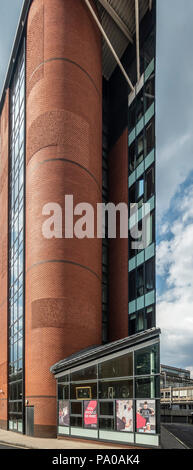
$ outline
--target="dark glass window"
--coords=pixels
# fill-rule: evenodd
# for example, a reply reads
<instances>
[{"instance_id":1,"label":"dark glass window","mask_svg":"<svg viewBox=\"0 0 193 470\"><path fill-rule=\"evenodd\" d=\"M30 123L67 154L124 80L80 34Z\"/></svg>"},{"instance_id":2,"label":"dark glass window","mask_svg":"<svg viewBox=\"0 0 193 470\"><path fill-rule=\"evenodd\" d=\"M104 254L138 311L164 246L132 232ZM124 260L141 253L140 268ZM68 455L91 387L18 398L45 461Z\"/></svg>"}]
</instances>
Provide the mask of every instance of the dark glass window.
<instances>
[{"instance_id":1,"label":"dark glass window","mask_svg":"<svg viewBox=\"0 0 193 470\"><path fill-rule=\"evenodd\" d=\"M82 427L83 422L82 417L76 416L71 416L70 419L70 425L76 427Z\"/></svg>"},{"instance_id":2,"label":"dark glass window","mask_svg":"<svg viewBox=\"0 0 193 470\"><path fill-rule=\"evenodd\" d=\"M137 330L138 332L144 330L144 311L142 310L138 312L137 317Z\"/></svg>"},{"instance_id":3,"label":"dark glass window","mask_svg":"<svg viewBox=\"0 0 193 470\"><path fill-rule=\"evenodd\" d=\"M154 168L153 166L148 170L147 171L145 176L146 194L146 200L148 201L155 192L155 183L154 172Z\"/></svg>"},{"instance_id":4,"label":"dark glass window","mask_svg":"<svg viewBox=\"0 0 193 470\"><path fill-rule=\"evenodd\" d=\"M136 119L137 123L143 116L144 112L144 105L143 88L138 94L136 98Z\"/></svg>"},{"instance_id":5,"label":"dark glass window","mask_svg":"<svg viewBox=\"0 0 193 470\"><path fill-rule=\"evenodd\" d=\"M138 267L136 273L136 285L137 297L139 297L143 295L144 293L144 270L143 265L142 265Z\"/></svg>"},{"instance_id":6,"label":"dark glass window","mask_svg":"<svg viewBox=\"0 0 193 470\"><path fill-rule=\"evenodd\" d=\"M130 315L129 318L129 335L132 335L136 333L136 314L132 314L134 315Z\"/></svg>"},{"instance_id":7,"label":"dark glass window","mask_svg":"<svg viewBox=\"0 0 193 470\"><path fill-rule=\"evenodd\" d=\"M58 399L62 400L65 399L69 399L69 386L67 384L63 385L62 384L58 384Z\"/></svg>"},{"instance_id":8,"label":"dark glass window","mask_svg":"<svg viewBox=\"0 0 193 470\"><path fill-rule=\"evenodd\" d=\"M145 96L145 111L152 105L155 99L155 74L153 73L149 78L145 84L144 90Z\"/></svg>"},{"instance_id":9,"label":"dark glass window","mask_svg":"<svg viewBox=\"0 0 193 470\"><path fill-rule=\"evenodd\" d=\"M137 139L137 155L136 166L137 166L143 161L144 155L144 138L143 133L139 135Z\"/></svg>"},{"instance_id":10,"label":"dark glass window","mask_svg":"<svg viewBox=\"0 0 193 470\"><path fill-rule=\"evenodd\" d=\"M135 270L134 270L129 273L129 302L133 301L136 297L136 281Z\"/></svg>"},{"instance_id":11,"label":"dark glass window","mask_svg":"<svg viewBox=\"0 0 193 470\"><path fill-rule=\"evenodd\" d=\"M155 321L154 306L153 306L146 308L145 315L145 329L149 329L153 327L154 325L155 327Z\"/></svg>"},{"instance_id":12,"label":"dark glass window","mask_svg":"<svg viewBox=\"0 0 193 470\"><path fill-rule=\"evenodd\" d=\"M114 411L113 402L100 402L99 405L99 411L100 415L107 416L113 416Z\"/></svg>"},{"instance_id":13,"label":"dark glass window","mask_svg":"<svg viewBox=\"0 0 193 470\"><path fill-rule=\"evenodd\" d=\"M108 399L129 398L133 398L133 380L131 379L124 380L126 379L123 380L115 381L102 380L104 381L99 381L99 398L102 399Z\"/></svg>"},{"instance_id":14,"label":"dark glass window","mask_svg":"<svg viewBox=\"0 0 193 470\"><path fill-rule=\"evenodd\" d=\"M135 392L136 398L158 398L159 396L159 377L157 376L158 377L137 378L135 382Z\"/></svg>"},{"instance_id":15,"label":"dark glass window","mask_svg":"<svg viewBox=\"0 0 193 470\"><path fill-rule=\"evenodd\" d=\"M122 377L127 376L132 376L133 374L133 355L134 354L130 353L129 354L121 356L117 358L115 358L109 361L104 361L103 363L99 364L99 377L102 378Z\"/></svg>"},{"instance_id":16,"label":"dark glass window","mask_svg":"<svg viewBox=\"0 0 193 470\"><path fill-rule=\"evenodd\" d=\"M155 287L155 262L154 258L152 259L151 259L145 263L145 278L146 290L147 292L153 290Z\"/></svg>"},{"instance_id":17,"label":"dark glass window","mask_svg":"<svg viewBox=\"0 0 193 470\"><path fill-rule=\"evenodd\" d=\"M135 187L135 183L129 190L129 201L130 205L134 205L132 204L136 202Z\"/></svg>"},{"instance_id":18,"label":"dark glass window","mask_svg":"<svg viewBox=\"0 0 193 470\"><path fill-rule=\"evenodd\" d=\"M129 132L133 130L132 129L135 127L136 121L136 101L134 100L129 109Z\"/></svg>"},{"instance_id":19,"label":"dark glass window","mask_svg":"<svg viewBox=\"0 0 193 470\"><path fill-rule=\"evenodd\" d=\"M159 348L158 344L151 346L138 351L135 351L135 375L148 375L159 373Z\"/></svg>"},{"instance_id":20,"label":"dark glass window","mask_svg":"<svg viewBox=\"0 0 193 470\"><path fill-rule=\"evenodd\" d=\"M130 175L135 169L136 152L136 146L135 141L130 145L129 150L129 169Z\"/></svg>"},{"instance_id":21,"label":"dark glass window","mask_svg":"<svg viewBox=\"0 0 193 470\"><path fill-rule=\"evenodd\" d=\"M113 430L114 428L114 419L112 418L100 418L99 421L99 429L109 430Z\"/></svg>"},{"instance_id":22,"label":"dark glass window","mask_svg":"<svg viewBox=\"0 0 193 470\"><path fill-rule=\"evenodd\" d=\"M155 146L155 122L154 118L147 124L145 132L146 151L145 152L147 156L152 150Z\"/></svg>"},{"instance_id":23,"label":"dark glass window","mask_svg":"<svg viewBox=\"0 0 193 470\"><path fill-rule=\"evenodd\" d=\"M93 366L82 369L71 373L71 381L80 381L96 379L97 377L97 369L96 365L93 365Z\"/></svg>"},{"instance_id":24,"label":"dark glass window","mask_svg":"<svg viewBox=\"0 0 193 470\"><path fill-rule=\"evenodd\" d=\"M77 401L75 402L71 402L71 414L76 415L82 415L82 403L81 401Z\"/></svg>"}]
</instances>

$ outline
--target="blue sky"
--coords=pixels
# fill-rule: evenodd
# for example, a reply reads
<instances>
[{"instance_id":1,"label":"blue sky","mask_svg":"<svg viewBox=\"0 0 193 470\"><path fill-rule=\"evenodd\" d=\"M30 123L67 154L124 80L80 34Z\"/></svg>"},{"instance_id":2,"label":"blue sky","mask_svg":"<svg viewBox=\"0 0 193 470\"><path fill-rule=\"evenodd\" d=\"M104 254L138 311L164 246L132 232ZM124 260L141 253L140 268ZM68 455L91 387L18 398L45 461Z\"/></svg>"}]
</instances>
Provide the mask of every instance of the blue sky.
<instances>
[{"instance_id":1,"label":"blue sky","mask_svg":"<svg viewBox=\"0 0 193 470\"><path fill-rule=\"evenodd\" d=\"M162 328L161 351L161 359L163 363L188 368L193 372L193 67L192 36L193 0L157 0L158 7L157 24L157 80L156 84L157 100L157 241L157 325ZM0 7L0 89L2 89L11 50L23 0L1 0Z\"/></svg>"}]
</instances>

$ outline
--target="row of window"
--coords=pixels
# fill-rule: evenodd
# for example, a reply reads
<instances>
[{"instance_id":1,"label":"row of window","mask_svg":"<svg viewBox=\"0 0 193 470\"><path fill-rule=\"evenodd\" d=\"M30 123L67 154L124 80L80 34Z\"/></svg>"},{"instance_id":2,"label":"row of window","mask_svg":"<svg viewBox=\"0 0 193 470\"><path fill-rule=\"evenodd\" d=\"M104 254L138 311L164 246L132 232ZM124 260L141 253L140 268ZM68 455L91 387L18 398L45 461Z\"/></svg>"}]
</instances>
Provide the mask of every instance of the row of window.
<instances>
[{"instance_id":1,"label":"row of window","mask_svg":"<svg viewBox=\"0 0 193 470\"><path fill-rule=\"evenodd\" d=\"M141 398L154 398L159 397L159 376L153 376L149 377L136 378L135 381L132 379L121 379L114 381L105 380L96 382L89 382L85 383L81 382L75 384L71 382L70 386L67 384L58 384L58 398L61 399L81 400L84 399L114 399Z\"/></svg>"},{"instance_id":2,"label":"row of window","mask_svg":"<svg viewBox=\"0 0 193 470\"><path fill-rule=\"evenodd\" d=\"M157 344L144 348L135 351L135 353L131 352L102 362L98 364L95 364L85 368L83 368L65 375L59 378L58 381L59 384L67 382L82 382L94 380L99 379L108 379L120 377L131 377L140 375L150 375L159 373L159 346L160 345Z\"/></svg>"}]
</instances>

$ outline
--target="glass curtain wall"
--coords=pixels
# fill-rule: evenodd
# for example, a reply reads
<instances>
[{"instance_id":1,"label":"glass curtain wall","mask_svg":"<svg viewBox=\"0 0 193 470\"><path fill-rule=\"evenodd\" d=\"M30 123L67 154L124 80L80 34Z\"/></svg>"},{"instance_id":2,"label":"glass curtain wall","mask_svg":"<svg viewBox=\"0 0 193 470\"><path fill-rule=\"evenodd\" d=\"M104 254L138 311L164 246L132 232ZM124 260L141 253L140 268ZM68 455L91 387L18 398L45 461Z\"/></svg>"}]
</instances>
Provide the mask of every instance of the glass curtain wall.
<instances>
[{"instance_id":1,"label":"glass curtain wall","mask_svg":"<svg viewBox=\"0 0 193 470\"><path fill-rule=\"evenodd\" d=\"M76 371L67 373L58 378L58 434L70 434L74 427L82 428L82 430L103 430L117 432L159 434L159 422L158 417L160 392L159 381L159 343L157 343L136 351L127 353L99 363L91 365ZM88 431L86 436L89 437ZM121 434L119 438L121 442Z\"/></svg>"},{"instance_id":2,"label":"glass curtain wall","mask_svg":"<svg viewBox=\"0 0 193 470\"><path fill-rule=\"evenodd\" d=\"M155 326L155 57L156 33L154 28L144 41L144 38L140 47L141 61L141 78L140 83L136 85L136 92L129 96L128 124L129 134L128 148L129 162L129 193L130 215L129 225L130 229L129 238L129 283L128 287L129 293L129 335L151 328ZM149 205L149 218L144 217L143 206L147 202ZM137 214L138 220L136 225L136 216L133 217L131 210L137 204ZM144 232L143 245L139 233L142 229L142 222L145 228ZM132 243L137 242L137 248ZM136 240L132 235L136 233Z\"/></svg>"},{"instance_id":3,"label":"glass curtain wall","mask_svg":"<svg viewBox=\"0 0 193 470\"><path fill-rule=\"evenodd\" d=\"M13 80L10 90L10 144L9 177L9 402L8 406L9 420L9 429L19 432L23 432L23 416L24 366L23 348L24 334L24 176L25 154L25 45L24 42L16 64Z\"/></svg>"}]
</instances>

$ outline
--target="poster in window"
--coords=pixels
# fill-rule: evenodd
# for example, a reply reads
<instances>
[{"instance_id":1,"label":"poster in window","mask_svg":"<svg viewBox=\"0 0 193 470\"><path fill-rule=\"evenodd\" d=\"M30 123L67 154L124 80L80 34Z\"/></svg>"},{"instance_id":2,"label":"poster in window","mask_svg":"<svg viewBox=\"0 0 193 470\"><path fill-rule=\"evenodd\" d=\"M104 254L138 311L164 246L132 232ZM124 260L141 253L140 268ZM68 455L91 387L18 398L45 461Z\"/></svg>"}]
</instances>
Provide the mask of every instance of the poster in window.
<instances>
[{"instance_id":1,"label":"poster in window","mask_svg":"<svg viewBox=\"0 0 193 470\"><path fill-rule=\"evenodd\" d=\"M137 400L136 405L136 424L137 432L151 434L155 434L156 432L155 408L155 400Z\"/></svg>"},{"instance_id":2,"label":"poster in window","mask_svg":"<svg viewBox=\"0 0 193 470\"><path fill-rule=\"evenodd\" d=\"M69 401L67 400L59 400L59 426L69 426L70 422L69 405Z\"/></svg>"},{"instance_id":3,"label":"poster in window","mask_svg":"<svg viewBox=\"0 0 193 470\"><path fill-rule=\"evenodd\" d=\"M97 429L97 417L98 419L97 412L97 401L95 400L89 400L91 401L86 400L88 401L84 401L84 427L86 428L93 429Z\"/></svg>"},{"instance_id":4,"label":"poster in window","mask_svg":"<svg viewBox=\"0 0 193 470\"><path fill-rule=\"evenodd\" d=\"M132 432L133 432L133 400L117 400L116 403L116 423L117 431Z\"/></svg>"}]
</instances>

